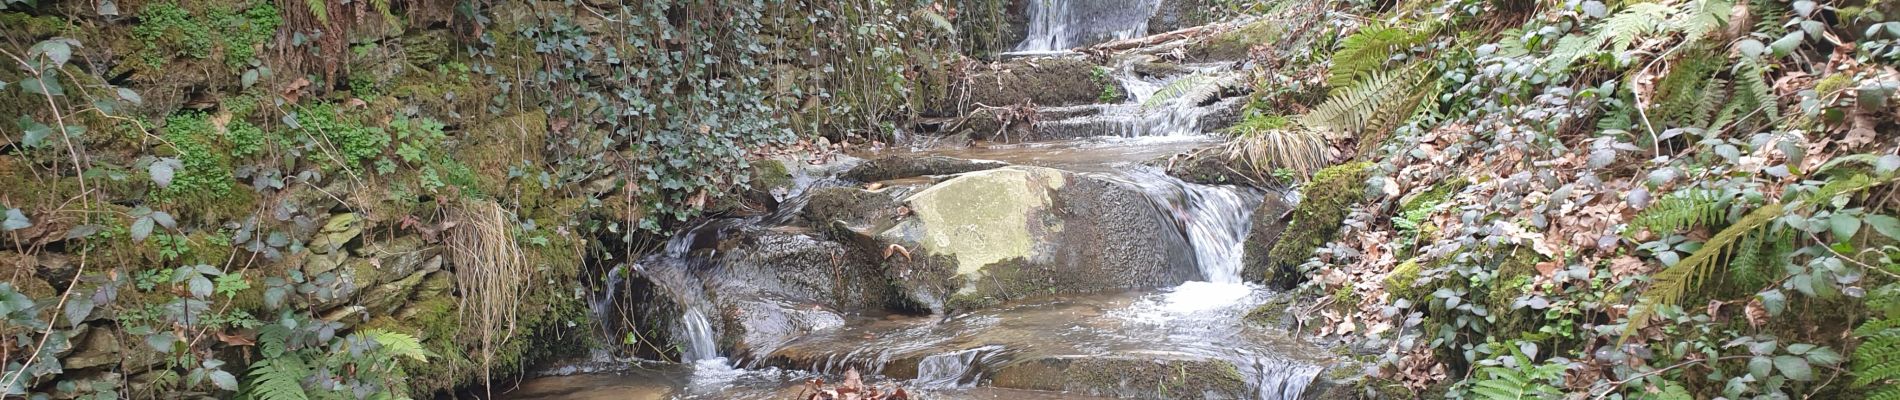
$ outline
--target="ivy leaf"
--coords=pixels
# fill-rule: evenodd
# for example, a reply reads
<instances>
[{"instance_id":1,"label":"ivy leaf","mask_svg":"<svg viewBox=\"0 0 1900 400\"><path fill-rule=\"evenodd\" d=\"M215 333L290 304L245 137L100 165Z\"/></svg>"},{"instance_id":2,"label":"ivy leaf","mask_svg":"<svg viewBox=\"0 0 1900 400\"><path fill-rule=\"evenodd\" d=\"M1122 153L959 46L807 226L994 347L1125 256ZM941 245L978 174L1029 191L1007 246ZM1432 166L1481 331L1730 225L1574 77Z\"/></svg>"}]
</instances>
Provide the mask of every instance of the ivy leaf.
<instances>
[{"instance_id":1,"label":"ivy leaf","mask_svg":"<svg viewBox=\"0 0 1900 400\"><path fill-rule=\"evenodd\" d=\"M182 164L177 158L165 158L152 163L148 168L148 172L153 182L161 188L168 188L175 176L176 170Z\"/></svg>"},{"instance_id":2,"label":"ivy leaf","mask_svg":"<svg viewBox=\"0 0 1900 400\"><path fill-rule=\"evenodd\" d=\"M1805 359L1794 356L1783 355L1775 357L1773 362L1776 369L1780 371L1782 375L1790 379L1801 381L1808 381L1813 379L1813 376L1810 364Z\"/></svg>"},{"instance_id":3,"label":"ivy leaf","mask_svg":"<svg viewBox=\"0 0 1900 400\"><path fill-rule=\"evenodd\" d=\"M188 283L189 290L194 298L207 298L214 292L215 286L212 281L201 274L193 274Z\"/></svg>"},{"instance_id":4,"label":"ivy leaf","mask_svg":"<svg viewBox=\"0 0 1900 400\"><path fill-rule=\"evenodd\" d=\"M281 308L283 306L288 293L286 288L282 286L271 286L263 293L263 299L267 307L273 309Z\"/></svg>"},{"instance_id":5,"label":"ivy leaf","mask_svg":"<svg viewBox=\"0 0 1900 400\"><path fill-rule=\"evenodd\" d=\"M142 104L142 96L130 89L121 87L116 89L116 93L121 99L134 104Z\"/></svg>"},{"instance_id":6,"label":"ivy leaf","mask_svg":"<svg viewBox=\"0 0 1900 400\"><path fill-rule=\"evenodd\" d=\"M1778 290L1771 290L1757 293L1757 295L1771 316L1780 315L1785 309L1787 300L1785 294Z\"/></svg>"},{"instance_id":7,"label":"ivy leaf","mask_svg":"<svg viewBox=\"0 0 1900 400\"><path fill-rule=\"evenodd\" d=\"M48 126L34 120L29 116L22 115L17 123L24 133L23 139L23 143L27 148L40 147L44 142L46 138L50 136L52 129Z\"/></svg>"},{"instance_id":8,"label":"ivy leaf","mask_svg":"<svg viewBox=\"0 0 1900 400\"><path fill-rule=\"evenodd\" d=\"M218 388L228 391L234 391L238 390L238 384L237 380L231 373L221 370L214 370L209 373L209 380Z\"/></svg>"},{"instance_id":9,"label":"ivy leaf","mask_svg":"<svg viewBox=\"0 0 1900 400\"><path fill-rule=\"evenodd\" d=\"M63 86L58 83L57 77L52 74L44 74L34 78L21 81L22 90L29 94L41 95L64 96Z\"/></svg>"},{"instance_id":10,"label":"ivy leaf","mask_svg":"<svg viewBox=\"0 0 1900 400\"><path fill-rule=\"evenodd\" d=\"M1853 237L1858 232L1861 227L1861 219L1855 216L1843 213L1835 213L1830 216L1829 221L1830 227L1837 240L1846 240Z\"/></svg>"},{"instance_id":11,"label":"ivy leaf","mask_svg":"<svg viewBox=\"0 0 1900 400\"><path fill-rule=\"evenodd\" d=\"M1872 214L1864 217L1864 221L1874 229L1881 234L1891 238L1900 239L1900 218L1896 218L1891 216L1880 214Z\"/></svg>"},{"instance_id":12,"label":"ivy leaf","mask_svg":"<svg viewBox=\"0 0 1900 400\"><path fill-rule=\"evenodd\" d=\"M71 228L65 235L65 239L76 239L88 237L94 235L103 230L103 226L95 224L88 224L86 225L82 225Z\"/></svg>"},{"instance_id":13,"label":"ivy leaf","mask_svg":"<svg viewBox=\"0 0 1900 400\"><path fill-rule=\"evenodd\" d=\"M1816 9L1818 4L1814 1L1808 0L1801 0L1793 3L1792 6L1796 12L1796 15L1805 18L1811 17Z\"/></svg>"},{"instance_id":14,"label":"ivy leaf","mask_svg":"<svg viewBox=\"0 0 1900 400\"><path fill-rule=\"evenodd\" d=\"M1882 156L1875 161L1875 173L1881 175L1888 175L1900 169L1900 155L1887 154Z\"/></svg>"},{"instance_id":15,"label":"ivy leaf","mask_svg":"<svg viewBox=\"0 0 1900 400\"><path fill-rule=\"evenodd\" d=\"M1839 364L1845 361L1843 356L1829 348L1828 347L1817 347L1807 352L1804 356L1810 363L1825 365L1834 365Z\"/></svg>"},{"instance_id":16,"label":"ivy leaf","mask_svg":"<svg viewBox=\"0 0 1900 400\"><path fill-rule=\"evenodd\" d=\"M1749 57L1758 57L1766 51L1765 45L1759 41L1752 39L1744 39L1736 43L1736 49L1742 54Z\"/></svg>"},{"instance_id":17,"label":"ivy leaf","mask_svg":"<svg viewBox=\"0 0 1900 400\"><path fill-rule=\"evenodd\" d=\"M154 229L155 221L148 215L136 219L134 223L130 226L129 233L130 238L136 242L143 242L151 234Z\"/></svg>"},{"instance_id":18,"label":"ivy leaf","mask_svg":"<svg viewBox=\"0 0 1900 400\"><path fill-rule=\"evenodd\" d=\"M15 208L10 208L5 213L5 217L4 222L0 222L0 231L12 231L26 228L32 226L31 220L25 215L21 209Z\"/></svg>"},{"instance_id":19,"label":"ivy leaf","mask_svg":"<svg viewBox=\"0 0 1900 400\"><path fill-rule=\"evenodd\" d=\"M160 226L170 229L176 229L176 222L173 216L166 212L162 211L155 211L148 216Z\"/></svg>"},{"instance_id":20,"label":"ivy leaf","mask_svg":"<svg viewBox=\"0 0 1900 400\"><path fill-rule=\"evenodd\" d=\"M86 296L73 296L67 300L63 311L69 322L76 325L85 321L85 318L91 315L96 305L90 297Z\"/></svg>"},{"instance_id":21,"label":"ivy leaf","mask_svg":"<svg viewBox=\"0 0 1900 400\"><path fill-rule=\"evenodd\" d=\"M1816 348L1816 345L1803 343L1795 343L1790 345L1785 349L1789 354L1796 355L1802 355Z\"/></svg>"},{"instance_id":22,"label":"ivy leaf","mask_svg":"<svg viewBox=\"0 0 1900 400\"><path fill-rule=\"evenodd\" d=\"M1799 31L1789 33L1769 44L1769 46L1773 51L1776 56L1785 56L1789 54L1799 46L1803 41L1805 34Z\"/></svg>"},{"instance_id":23,"label":"ivy leaf","mask_svg":"<svg viewBox=\"0 0 1900 400\"><path fill-rule=\"evenodd\" d=\"M70 60L72 53L72 46L78 42L71 39L55 37L38 43L28 50L28 57L43 56L52 62L54 67L60 66L65 64Z\"/></svg>"},{"instance_id":24,"label":"ivy leaf","mask_svg":"<svg viewBox=\"0 0 1900 400\"><path fill-rule=\"evenodd\" d=\"M169 332L159 332L145 336L145 340L146 344L161 353L171 353L176 340L174 336Z\"/></svg>"},{"instance_id":25,"label":"ivy leaf","mask_svg":"<svg viewBox=\"0 0 1900 400\"><path fill-rule=\"evenodd\" d=\"M1773 363L1770 358L1763 356L1756 356L1751 358L1747 365L1751 375L1758 379L1765 379L1772 371L1773 367Z\"/></svg>"}]
</instances>

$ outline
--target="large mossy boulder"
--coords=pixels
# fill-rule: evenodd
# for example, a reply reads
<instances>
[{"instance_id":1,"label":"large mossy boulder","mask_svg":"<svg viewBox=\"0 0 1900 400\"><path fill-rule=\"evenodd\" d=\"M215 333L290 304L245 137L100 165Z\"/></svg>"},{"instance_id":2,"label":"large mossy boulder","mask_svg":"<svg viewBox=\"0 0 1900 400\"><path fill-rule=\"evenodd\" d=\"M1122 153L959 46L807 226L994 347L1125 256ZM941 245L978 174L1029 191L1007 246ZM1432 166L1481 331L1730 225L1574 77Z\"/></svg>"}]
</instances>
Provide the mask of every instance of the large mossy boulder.
<instances>
[{"instance_id":1,"label":"large mossy boulder","mask_svg":"<svg viewBox=\"0 0 1900 400\"><path fill-rule=\"evenodd\" d=\"M1303 199L1292 209L1289 222L1263 258L1243 255L1243 260L1257 260L1268 265L1261 267L1248 266L1253 273L1243 272L1243 279L1288 288L1304 279L1297 266L1313 255L1318 248L1334 238L1352 207L1366 198L1366 180L1372 176L1373 166L1365 161L1332 166L1321 170L1300 189Z\"/></svg>"},{"instance_id":2,"label":"large mossy boulder","mask_svg":"<svg viewBox=\"0 0 1900 400\"><path fill-rule=\"evenodd\" d=\"M935 309L966 310L1037 295L1084 293L1177 284L1198 277L1191 250L1175 222L1159 212L1140 191L1116 182L1048 168L1015 166L962 174L904 198L912 214L877 236L880 241L904 246L909 254L900 259L885 260L893 266L887 269L904 294Z\"/></svg>"}]
</instances>

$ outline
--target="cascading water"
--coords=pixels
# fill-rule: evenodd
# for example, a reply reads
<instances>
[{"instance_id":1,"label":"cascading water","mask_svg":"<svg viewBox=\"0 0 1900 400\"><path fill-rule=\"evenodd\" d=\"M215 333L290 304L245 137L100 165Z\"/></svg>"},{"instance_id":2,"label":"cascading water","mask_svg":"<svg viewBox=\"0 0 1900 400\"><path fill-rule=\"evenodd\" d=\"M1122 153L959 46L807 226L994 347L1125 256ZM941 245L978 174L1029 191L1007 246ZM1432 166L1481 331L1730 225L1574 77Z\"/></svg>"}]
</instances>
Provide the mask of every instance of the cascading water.
<instances>
[{"instance_id":1,"label":"cascading water","mask_svg":"<svg viewBox=\"0 0 1900 400\"><path fill-rule=\"evenodd\" d=\"M1196 263L1205 281L1226 284L1240 284L1241 255L1243 241L1250 229L1252 209L1260 204L1264 194L1257 190L1233 186L1214 186L1189 183L1165 174L1156 168L1142 167L1125 172L1121 179L1141 189L1157 207L1171 216L1180 225L1196 257Z\"/></svg>"},{"instance_id":2,"label":"cascading water","mask_svg":"<svg viewBox=\"0 0 1900 400\"><path fill-rule=\"evenodd\" d=\"M1074 47L1115 40L1139 37L1147 33L1147 22L1161 3L1157 0L1028 0L1027 13L1029 18L1028 35L1014 49L1019 52L1044 52L1068 49Z\"/></svg>"}]
</instances>

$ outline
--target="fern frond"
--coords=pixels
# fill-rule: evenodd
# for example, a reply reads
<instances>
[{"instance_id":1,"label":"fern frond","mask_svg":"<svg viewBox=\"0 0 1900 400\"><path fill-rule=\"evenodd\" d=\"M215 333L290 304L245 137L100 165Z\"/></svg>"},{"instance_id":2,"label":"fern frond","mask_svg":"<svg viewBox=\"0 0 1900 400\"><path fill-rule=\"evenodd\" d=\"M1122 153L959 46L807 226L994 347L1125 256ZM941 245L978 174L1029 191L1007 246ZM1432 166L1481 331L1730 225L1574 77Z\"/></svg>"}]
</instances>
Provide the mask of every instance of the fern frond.
<instances>
[{"instance_id":1,"label":"fern frond","mask_svg":"<svg viewBox=\"0 0 1900 400\"><path fill-rule=\"evenodd\" d=\"M1371 133L1383 134L1413 115L1424 98L1422 89L1432 82L1431 68L1418 64L1412 64L1396 71L1371 73L1363 82L1349 89L1337 91L1324 102L1300 118L1300 122L1307 127L1330 130L1356 135Z\"/></svg>"},{"instance_id":2,"label":"fern frond","mask_svg":"<svg viewBox=\"0 0 1900 400\"><path fill-rule=\"evenodd\" d=\"M1689 3L1669 21L1670 29L1682 33L1686 41L1697 41L1703 39L1716 30L1727 26L1733 4L1733 0L1696 0Z\"/></svg>"},{"instance_id":3,"label":"fern frond","mask_svg":"<svg viewBox=\"0 0 1900 400\"><path fill-rule=\"evenodd\" d=\"M284 356L287 350L288 340L290 333L290 329L280 324L267 324L260 328L258 334L258 347L262 356L266 358L276 358Z\"/></svg>"},{"instance_id":4,"label":"fern frond","mask_svg":"<svg viewBox=\"0 0 1900 400\"><path fill-rule=\"evenodd\" d=\"M1210 73L1197 73L1176 79L1159 89L1141 104L1144 109L1151 108L1177 99L1190 104L1198 104L1215 97L1222 91L1240 84L1245 76L1244 74L1219 75Z\"/></svg>"},{"instance_id":5,"label":"fern frond","mask_svg":"<svg viewBox=\"0 0 1900 400\"><path fill-rule=\"evenodd\" d=\"M1852 368L1855 386L1874 387L1867 397L1871 399L1886 398L1900 398L1900 385L1894 385L1895 381L1900 381L1900 318L1875 318L1867 321L1854 330L1854 335L1862 341L1852 354Z\"/></svg>"},{"instance_id":6,"label":"fern frond","mask_svg":"<svg viewBox=\"0 0 1900 400\"><path fill-rule=\"evenodd\" d=\"M913 14L923 19L938 29L952 36L958 34L954 24L942 15L929 9L919 9Z\"/></svg>"},{"instance_id":7,"label":"fern frond","mask_svg":"<svg viewBox=\"0 0 1900 400\"><path fill-rule=\"evenodd\" d=\"M1731 251L1742 238L1764 227L1784 214L1784 206L1779 203L1769 203L1751 212L1706 240L1699 250L1655 275L1653 283L1640 297L1641 306L1634 308L1630 315L1626 335L1632 333L1646 323L1658 306L1678 304L1691 288L1697 287L1708 279L1716 265L1730 257Z\"/></svg>"},{"instance_id":8,"label":"fern frond","mask_svg":"<svg viewBox=\"0 0 1900 400\"><path fill-rule=\"evenodd\" d=\"M1781 120L1780 105L1766 76L1766 70L1760 61L1744 57L1737 62L1732 72L1736 85L1734 97L1729 103L1736 125L1747 124L1753 121L1760 121L1759 126L1769 126ZM1737 128L1747 129L1752 127L1743 125ZM1721 129L1724 125L1712 125Z\"/></svg>"},{"instance_id":9,"label":"fern frond","mask_svg":"<svg viewBox=\"0 0 1900 400\"><path fill-rule=\"evenodd\" d=\"M1749 0L1749 12L1754 14L1757 20L1753 30L1758 33L1765 34L1765 37L1783 37L1788 31L1784 24L1788 22L1790 14L1788 13L1789 7L1774 0Z\"/></svg>"},{"instance_id":10,"label":"fern frond","mask_svg":"<svg viewBox=\"0 0 1900 400\"><path fill-rule=\"evenodd\" d=\"M1619 51L1626 50L1639 37L1665 30L1665 24L1677 10L1672 7L1656 3L1646 2L1633 4L1599 23L1594 31L1586 35L1571 34L1560 39L1552 52L1542 60L1545 70L1551 72L1561 72L1577 61L1602 49L1606 45L1611 45L1614 50Z\"/></svg>"},{"instance_id":11,"label":"fern frond","mask_svg":"<svg viewBox=\"0 0 1900 400\"><path fill-rule=\"evenodd\" d=\"M381 346L380 351L393 357L401 357L426 362L429 356L429 352L423 348L421 343L416 337L407 334L375 329L363 331L358 333L376 342Z\"/></svg>"},{"instance_id":12,"label":"fern frond","mask_svg":"<svg viewBox=\"0 0 1900 400\"><path fill-rule=\"evenodd\" d=\"M1393 54L1424 42L1429 37L1422 32L1415 32L1404 28L1376 25L1363 28L1357 32L1341 40L1340 49L1333 54L1327 83L1336 90L1347 89L1374 72L1383 70L1387 62L1392 60Z\"/></svg>"},{"instance_id":13,"label":"fern frond","mask_svg":"<svg viewBox=\"0 0 1900 400\"><path fill-rule=\"evenodd\" d=\"M1692 189L1666 196L1637 215L1631 222L1631 226L1645 229L1659 233L1669 233L1699 226L1709 226L1721 222L1728 208L1730 196L1725 196L1723 192L1715 190Z\"/></svg>"},{"instance_id":14,"label":"fern frond","mask_svg":"<svg viewBox=\"0 0 1900 400\"><path fill-rule=\"evenodd\" d=\"M301 382L303 378L310 376L310 372L299 357L293 356L266 358L252 364L247 375L247 381L241 397L251 400L308 400L309 396Z\"/></svg>"},{"instance_id":15,"label":"fern frond","mask_svg":"<svg viewBox=\"0 0 1900 400\"><path fill-rule=\"evenodd\" d=\"M327 0L304 0L311 15L315 18L320 25L328 25L329 23L327 4Z\"/></svg>"}]
</instances>

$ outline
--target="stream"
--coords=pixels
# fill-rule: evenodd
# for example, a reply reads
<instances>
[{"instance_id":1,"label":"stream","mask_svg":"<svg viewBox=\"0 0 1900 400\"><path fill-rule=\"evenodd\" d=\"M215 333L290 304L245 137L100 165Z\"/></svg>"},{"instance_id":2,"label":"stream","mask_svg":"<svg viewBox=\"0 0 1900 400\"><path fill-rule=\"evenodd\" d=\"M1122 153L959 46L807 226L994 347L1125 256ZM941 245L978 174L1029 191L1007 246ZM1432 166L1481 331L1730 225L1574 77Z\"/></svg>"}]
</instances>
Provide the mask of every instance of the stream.
<instances>
[{"instance_id":1,"label":"stream","mask_svg":"<svg viewBox=\"0 0 1900 400\"><path fill-rule=\"evenodd\" d=\"M1129 95L1125 102L1043 109L1048 118L1033 126L1043 140L854 154L862 158L940 156L1057 170L1071 186L1084 181L1136 194L1134 212L1150 213L1168 229L1119 234L1160 238L1151 245L1104 242L1105 247L1160 246L1165 265L1154 266L1183 278L1157 281L1099 277L1124 289L1015 298L990 307L956 311L944 298L857 282L856 276L881 272L836 271L855 254L849 239L829 240L841 231L885 231L870 242L910 228L879 221L877 227L799 224L820 202L813 193L857 186L837 173L863 160L841 161L835 169L801 168L794 174L799 188L785 194L779 211L768 215L714 220L677 234L655 255L614 269L604 290L595 294L595 313L611 325L632 314L656 315L677 348L680 362L666 363L603 355L529 379L504 399L798 399L809 379L835 381L850 368L865 374L867 383L900 386L919 399L1239 398L1300 399L1323 371L1335 364L1330 353L1283 330L1246 322L1247 312L1269 301L1275 293L1240 279L1242 246L1250 231L1252 214L1266 196L1297 196L1242 187L1203 185L1181 181L1144 162L1221 143L1221 138L1202 129L1202 118L1231 103L1198 104L1185 99L1150 100L1170 81L1137 75L1125 62L1111 75ZM1153 0L1093 1L1031 0L1029 36L1016 50L1039 53L1146 34L1145 19L1156 8ZM925 195L939 179L896 179L877 192L905 202ZM920 304L908 310L851 306L840 298L883 304L894 296ZM629 312L629 295L668 304ZM808 277L830 258L832 282ZM1198 74L1233 73L1220 65L1189 66ZM1066 219L1060 229L1091 225Z\"/></svg>"}]
</instances>

